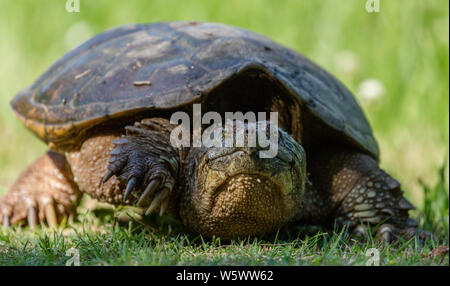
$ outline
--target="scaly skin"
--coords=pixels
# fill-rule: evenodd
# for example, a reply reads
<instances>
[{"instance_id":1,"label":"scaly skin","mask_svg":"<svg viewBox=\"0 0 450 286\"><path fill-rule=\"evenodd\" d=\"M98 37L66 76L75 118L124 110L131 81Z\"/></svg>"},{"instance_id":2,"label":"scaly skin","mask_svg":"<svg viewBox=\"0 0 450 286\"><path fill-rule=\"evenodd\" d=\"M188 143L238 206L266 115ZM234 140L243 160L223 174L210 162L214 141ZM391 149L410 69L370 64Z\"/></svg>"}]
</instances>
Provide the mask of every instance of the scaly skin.
<instances>
[{"instance_id":1,"label":"scaly skin","mask_svg":"<svg viewBox=\"0 0 450 286\"><path fill-rule=\"evenodd\" d=\"M378 163L371 156L340 146L329 146L311 157L311 178L322 192L322 196L327 198L331 217L335 218L339 224L348 226L357 234L361 236L367 236L367 225L378 225L375 234L380 236L384 241L390 241L398 236L410 237L416 233L417 222L409 218L408 211L414 209L413 205L404 198L399 182L378 167ZM424 238L425 232L417 233Z\"/></svg>"},{"instance_id":2,"label":"scaly skin","mask_svg":"<svg viewBox=\"0 0 450 286\"><path fill-rule=\"evenodd\" d=\"M5 226L25 220L32 204L44 219L45 205L27 203L41 201L49 196L56 202L64 206L79 199L79 195L69 196L65 194L78 194L78 188L101 201L113 204L127 204L140 206L148 213L158 210L180 220L189 227L207 236L219 236L225 239L250 236L273 231L285 224L294 221L322 224L335 220L361 234L366 224L374 225L383 223L376 234L388 242L397 235L411 235L415 233L415 225L408 217L408 211L413 206L403 198L399 183L380 169L376 161L364 154L336 146L307 155L302 146L282 130L278 130L279 141L277 158L263 159L258 157L259 147L210 147L176 149L170 145L169 132L174 128L166 119L154 118L144 120L126 128L126 134L114 133L104 133L86 139L78 150L66 153L67 162L61 155L51 152L35 162L18 180L7 195L0 197L0 214ZM49 164L48 156L59 158L58 164ZM61 214L67 213L73 209L58 207ZM47 170L58 172L62 176L51 176Z\"/></svg>"},{"instance_id":3,"label":"scaly skin","mask_svg":"<svg viewBox=\"0 0 450 286\"><path fill-rule=\"evenodd\" d=\"M260 147L224 148L220 147L202 148L191 148L185 161L184 174L188 181L188 191L181 199L180 215L183 222L199 232L207 236L219 236L226 239L251 236L273 231L287 223L302 209L306 191L305 187L306 177L306 159L304 149L289 135L280 129L278 129L278 155L274 158L259 158Z\"/></svg>"},{"instance_id":4,"label":"scaly skin","mask_svg":"<svg viewBox=\"0 0 450 286\"><path fill-rule=\"evenodd\" d=\"M72 173L69 165L64 156L54 152L50 151L38 159L23 172L7 194L0 198L0 220L6 228L10 223L15 224L26 220L30 227L34 228L38 221L54 226L61 221L64 215L74 215L74 206L79 200L81 196L78 186L74 183Z\"/></svg>"}]
</instances>

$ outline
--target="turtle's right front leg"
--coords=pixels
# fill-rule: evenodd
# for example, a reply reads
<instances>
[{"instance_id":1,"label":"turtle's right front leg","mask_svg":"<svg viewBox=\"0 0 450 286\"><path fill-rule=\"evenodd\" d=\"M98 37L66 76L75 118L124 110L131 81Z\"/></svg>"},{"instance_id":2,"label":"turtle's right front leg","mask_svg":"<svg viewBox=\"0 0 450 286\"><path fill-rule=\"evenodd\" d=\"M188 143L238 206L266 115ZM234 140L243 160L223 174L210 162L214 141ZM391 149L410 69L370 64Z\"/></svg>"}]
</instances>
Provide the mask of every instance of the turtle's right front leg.
<instances>
[{"instance_id":1,"label":"turtle's right front leg","mask_svg":"<svg viewBox=\"0 0 450 286\"><path fill-rule=\"evenodd\" d=\"M114 148L110 153L110 158L108 162L108 171L102 181L104 184L113 176L117 177L119 181L126 182L126 187L124 193L123 200L129 203L133 203L137 206L146 208L145 214L147 215L160 206L160 214L164 213L167 207L170 193L174 187L180 166L179 151L170 145L170 133L174 127L169 122L167 119L159 118L152 118L143 120L125 128L127 134L113 141Z\"/></svg>"}]
</instances>

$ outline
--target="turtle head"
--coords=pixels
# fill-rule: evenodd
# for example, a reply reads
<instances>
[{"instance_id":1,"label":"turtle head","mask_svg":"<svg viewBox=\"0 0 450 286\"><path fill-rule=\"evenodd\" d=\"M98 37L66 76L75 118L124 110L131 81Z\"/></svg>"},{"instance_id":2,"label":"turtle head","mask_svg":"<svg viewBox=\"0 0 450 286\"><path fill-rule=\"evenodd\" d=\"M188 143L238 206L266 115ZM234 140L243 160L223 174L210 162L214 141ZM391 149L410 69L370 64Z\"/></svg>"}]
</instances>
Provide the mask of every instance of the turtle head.
<instances>
[{"instance_id":1,"label":"turtle head","mask_svg":"<svg viewBox=\"0 0 450 286\"><path fill-rule=\"evenodd\" d=\"M220 146L191 148L186 162L185 171L189 187L182 196L180 206L180 216L185 224L207 236L217 236L226 239L251 236L273 231L290 221L302 206L306 177L306 159L303 147L289 135L279 128L275 128L277 148L277 152L270 156L260 151L264 150L258 142L254 147L250 147L249 135L252 127L245 123L244 142L244 147L224 147ZM267 122L267 133L271 123ZM235 138L239 138L239 134L235 134ZM237 133L236 127L232 132ZM253 128L258 128L256 123ZM222 136L220 140L226 140Z\"/></svg>"}]
</instances>

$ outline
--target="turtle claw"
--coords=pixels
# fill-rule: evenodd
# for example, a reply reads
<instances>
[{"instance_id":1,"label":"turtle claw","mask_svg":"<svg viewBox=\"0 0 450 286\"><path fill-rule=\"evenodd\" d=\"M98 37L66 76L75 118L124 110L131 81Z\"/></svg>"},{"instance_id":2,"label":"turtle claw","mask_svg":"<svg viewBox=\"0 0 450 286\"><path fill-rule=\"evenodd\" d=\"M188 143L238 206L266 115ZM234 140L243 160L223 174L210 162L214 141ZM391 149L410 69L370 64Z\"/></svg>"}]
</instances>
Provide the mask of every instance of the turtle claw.
<instances>
[{"instance_id":1,"label":"turtle claw","mask_svg":"<svg viewBox=\"0 0 450 286\"><path fill-rule=\"evenodd\" d=\"M115 172L111 170L108 170L107 174L103 177L102 182L104 184L113 176Z\"/></svg>"},{"instance_id":2,"label":"turtle claw","mask_svg":"<svg viewBox=\"0 0 450 286\"><path fill-rule=\"evenodd\" d=\"M393 241L394 229L394 228L392 225L388 224L383 224L378 228L376 232L376 236L378 237L378 240L383 242L390 243Z\"/></svg>"},{"instance_id":3,"label":"turtle claw","mask_svg":"<svg viewBox=\"0 0 450 286\"><path fill-rule=\"evenodd\" d=\"M3 212L3 215L0 214L0 222L5 229L10 227L12 225L23 223L28 226L30 230L35 230L39 223L45 224L52 228L57 228L58 225L62 220L64 216L74 215L74 210L69 207L68 205L64 206L61 201L44 194L37 192L33 194L29 193L25 194L17 192L9 193L3 197L0 197L0 213ZM5 207L5 203L9 204L10 208Z\"/></svg>"},{"instance_id":4,"label":"turtle claw","mask_svg":"<svg viewBox=\"0 0 450 286\"><path fill-rule=\"evenodd\" d=\"M143 203L144 202L151 196L160 184L160 180L156 179L153 179L147 186L143 193L136 204L137 207L142 207Z\"/></svg>"},{"instance_id":5,"label":"turtle claw","mask_svg":"<svg viewBox=\"0 0 450 286\"><path fill-rule=\"evenodd\" d=\"M2 221L3 228L8 229L10 225L10 219L8 214L4 214L3 217L3 223Z\"/></svg>"},{"instance_id":6,"label":"turtle claw","mask_svg":"<svg viewBox=\"0 0 450 286\"><path fill-rule=\"evenodd\" d=\"M128 181L126 189L124 194L123 201L126 201L128 197L134 189L137 183L137 178L135 177L133 177Z\"/></svg>"},{"instance_id":7,"label":"turtle claw","mask_svg":"<svg viewBox=\"0 0 450 286\"><path fill-rule=\"evenodd\" d=\"M54 202L51 202L47 204L44 209L45 216L47 223L50 228L56 228L58 223L58 222L55 209L53 203Z\"/></svg>"},{"instance_id":8,"label":"turtle claw","mask_svg":"<svg viewBox=\"0 0 450 286\"><path fill-rule=\"evenodd\" d=\"M32 205L28 210L27 221L29 226L32 230L36 228L37 222L36 210Z\"/></svg>"},{"instance_id":9,"label":"turtle claw","mask_svg":"<svg viewBox=\"0 0 450 286\"><path fill-rule=\"evenodd\" d=\"M366 227L362 225L358 225L353 229L352 234L353 235L359 238L366 239L367 239L367 227Z\"/></svg>"},{"instance_id":10,"label":"turtle claw","mask_svg":"<svg viewBox=\"0 0 450 286\"><path fill-rule=\"evenodd\" d=\"M145 212L145 215L149 215L152 212L159 206L161 205L163 201L167 198L170 192L169 188L164 188L156 194L150 205Z\"/></svg>"}]
</instances>

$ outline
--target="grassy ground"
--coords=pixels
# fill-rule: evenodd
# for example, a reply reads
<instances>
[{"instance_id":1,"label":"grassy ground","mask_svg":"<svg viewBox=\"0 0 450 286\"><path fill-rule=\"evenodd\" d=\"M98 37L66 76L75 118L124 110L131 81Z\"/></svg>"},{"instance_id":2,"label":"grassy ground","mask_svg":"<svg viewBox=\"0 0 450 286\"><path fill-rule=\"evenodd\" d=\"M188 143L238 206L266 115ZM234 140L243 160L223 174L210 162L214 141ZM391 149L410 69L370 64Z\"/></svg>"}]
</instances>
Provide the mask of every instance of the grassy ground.
<instances>
[{"instance_id":1,"label":"grassy ground","mask_svg":"<svg viewBox=\"0 0 450 286\"><path fill-rule=\"evenodd\" d=\"M380 13L366 13L364 0L338 1L273 1L269 0L189 1L81 1L81 12L70 14L65 11L64 1L0 0L0 105L0 194L6 192L22 169L44 152L46 146L33 137L14 117L7 102L20 90L30 84L50 65L67 51L91 36L108 28L128 23L179 20L193 20L216 21L243 27L266 35L281 43L300 51L337 76L355 93L370 121L381 148L381 166L402 182L407 197L419 208L412 214L419 219L423 227L436 233L439 239L436 245L428 244L422 249L414 241L392 247L382 247L382 264L437 264L439 259L427 256L439 245L448 245L449 80L449 4L446 0L425 1L413 0L381 1ZM270 240L217 246L192 237L116 229L109 225L111 220L102 226L100 218L92 217L86 229L77 221L70 225L74 230L62 235L48 233L44 230L33 235L23 228L0 233L0 264L64 264L66 250L73 246L80 249L82 264L218 264L364 264L366 260L365 251L370 245L343 243L339 236L321 234L308 240L295 240L296 236L276 242ZM448 255L442 263L448 265Z\"/></svg>"},{"instance_id":2,"label":"grassy ground","mask_svg":"<svg viewBox=\"0 0 450 286\"><path fill-rule=\"evenodd\" d=\"M381 247L373 243L361 244L349 244L347 239L342 240L339 235L329 236L318 234L308 239L298 240L293 240L289 242L269 242L262 240L239 241L228 244L213 242L191 241L185 236L172 237L157 235L147 235L143 233L131 234L124 230L110 227L106 227L103 234L93 233L67 235L42 233L32 236L26 233L27 241L21 233L21 239L4 236L0 237L15 246L5 250L0 250L0 265L65 265L74 254L67 254L68 250L74 247L79 251L81 265L229 265L233 266L260 265L294 266L311 265L354 265L365 266L368 261L368 249L375 247L380 250L380 265L386 266L407 265L448 265L448 256L435 255L431 249L437 248L436 244L429 244L423 250L413 242L392 246Z\"/></svg>"}]
</instances>

